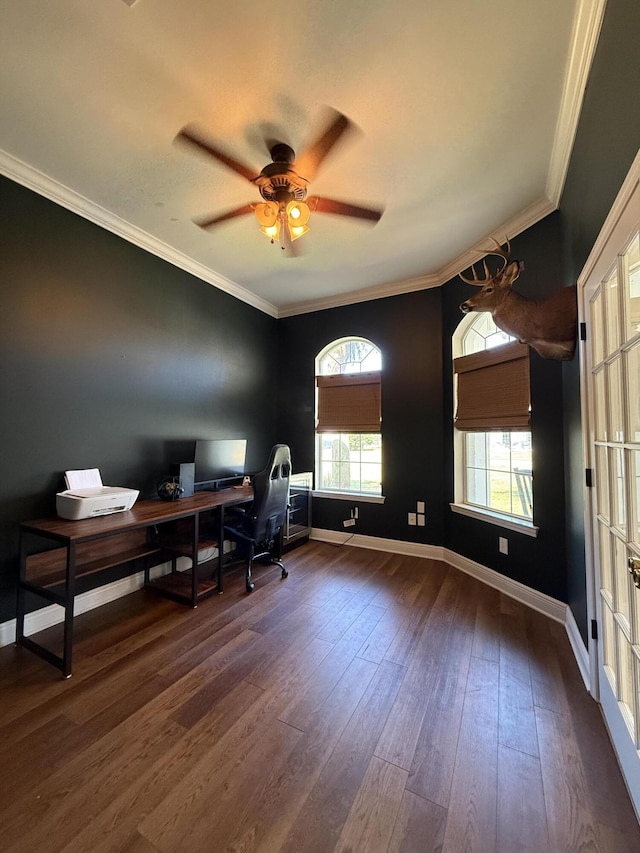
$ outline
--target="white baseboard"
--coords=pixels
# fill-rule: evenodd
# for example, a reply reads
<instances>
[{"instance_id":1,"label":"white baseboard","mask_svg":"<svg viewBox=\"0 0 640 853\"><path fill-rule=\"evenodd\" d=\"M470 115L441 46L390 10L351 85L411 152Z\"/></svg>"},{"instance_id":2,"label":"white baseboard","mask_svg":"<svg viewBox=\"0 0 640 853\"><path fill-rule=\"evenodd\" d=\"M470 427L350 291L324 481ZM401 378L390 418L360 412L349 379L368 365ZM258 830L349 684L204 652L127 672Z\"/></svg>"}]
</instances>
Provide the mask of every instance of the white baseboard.
<instances>
[{"instance_id":1,"label":"white baseboard","mask_svg":"<svg viewBox=\"0 0 640 853\"><path fill-rule=\"evenodd\" d=\"M444 549L440 546L428 545L397 540L393 540L356 534L350 534L326 529L312 528L310 538L314 540L341 545L347 544L353 547L358 547L404 555L440 560L444 560Z\"/></svg>"},{"instance_id":2,"label":"white baseboard","mask_svg":"<svg viewBox=\"0 0 640 853\"><path fill-rule=\"evenodd\" d=\"M580 672L588 692L592 692L591 667L588 648L584 643L571 608L567 606L567 612L565 624L566 631Z\"/></svg>"},{"instance_id":3,"label":"white baseboard","mask_svg":"<svg viewBox=\"0 0 640 853\"><path fill-rule=\"evenodd\" d=\"M74 603L74 615L80 614L129 594L141 588L144 581L144 573L140 572L135 574L76 596ZM39 632L62 622L64 618L64 612L61 606L54 604L26 614L24 632L26 636ZM16 641L16 618L0 624L0 646L6 646Z\"/></svg>"},{"instance_id":4,"label":"white baseboard","mask_svg":"<svg viewBox=\"0 0 640 853\"><path fill-rule=\"evenodd\" d=\"M130 594L142 588L144 584L144 572L140 571L134 574L78 595L74 598L74 617L81 614ZM26 614L24 630L25 636L31 635L60 623L64 620L64 612L61 606L54 604ZM16 619L12 619L0 624L0 647L8 645L16 641ZM169 572L171 568L169 563L165 563L151 569L150 576L153 579Z\"/></svg>"},{"instance_id":5,"label":"white baseboard","mask_svg":"<svg viewBox=\"0 0 640 853\"><path fill-rule=\"evenodd\" d=\"M590 664L588 651L585 646L570 608L566 604L533 589L444 547L354 534L347 534L337 531L313 528L310 538L314 540L442 561L447 563L529 607L564 625L575 657L586 688L590 690ZM80 614L129 594L141 588L144 582L143 571L79 595L75 598L74 615ZM59 623L63 620L63 609L56 604L27 614L25 618L25 635L33 634ZM0 624L0 647L16 642L16 619ZM163 564L152 569L152 577L158 576L170 570L169 564Z\"/></svg>"},{"instance_id":6,"label":"white baseboard","mask_svg":"<svg viewBox=\"0 0 640 853\"><path fill-rule=\"evenodd\" d=\"M518 582L455 552L440 546L427 545L339 532L314 528L310 537L315 540L385 551L393 553L441 560L505 594L517 601L564 625L573 652L587 691L591 686L589 652L583 641L571 609L567 604Z\"/></svg>"},{"instance_id":7,"label":"white baseboard","mask_svg":"<svg viewBox=\"0 0 640 853\"><path fill-rule=\"evenodd\" d=\"M444 561L525 605L560 623L565 624L566 618L567 605L549 596L501 574L453 551L445 548Z\"/></svg>"}]
</instances>

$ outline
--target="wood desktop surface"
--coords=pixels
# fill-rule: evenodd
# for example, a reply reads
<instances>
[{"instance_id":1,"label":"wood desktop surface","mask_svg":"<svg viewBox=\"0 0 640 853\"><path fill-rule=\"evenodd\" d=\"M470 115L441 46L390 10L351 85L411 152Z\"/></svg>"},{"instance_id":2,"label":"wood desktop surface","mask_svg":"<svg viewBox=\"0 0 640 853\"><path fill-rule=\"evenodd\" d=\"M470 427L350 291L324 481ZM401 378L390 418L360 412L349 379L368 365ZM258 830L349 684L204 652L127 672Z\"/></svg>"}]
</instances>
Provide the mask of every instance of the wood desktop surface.
<instances>
[{"instance_id":1,"label":"wood desktop surface","mask_svg":"<svg viewBox=\"0 0 640 853\"><path fill-rule=\"evenodd\" d=\"M44 533L51 537L65 541L82 541L101 537L128 529L134 529L185 517L207 510L247 502L253 499L253 490L251 486L243 486L213 491L198 492L191 497L182 498L175 501L163 501L159 499L138 500L130 510L81 520L67 520L55 516L21 523L22 530Z\"/></svg>"}]
</instances>

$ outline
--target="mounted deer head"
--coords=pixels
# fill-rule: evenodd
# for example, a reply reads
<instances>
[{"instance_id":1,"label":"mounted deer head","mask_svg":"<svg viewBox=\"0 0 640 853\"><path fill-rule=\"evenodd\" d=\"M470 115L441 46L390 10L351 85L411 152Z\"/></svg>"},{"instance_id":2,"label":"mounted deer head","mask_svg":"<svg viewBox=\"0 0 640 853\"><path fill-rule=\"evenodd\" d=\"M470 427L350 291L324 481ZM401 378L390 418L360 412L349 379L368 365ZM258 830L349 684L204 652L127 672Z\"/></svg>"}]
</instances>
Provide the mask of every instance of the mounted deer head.
<instances>
[{"instance_id":1,"label":"mounted deer head","mask_svg":"<svg viewBox=\"0 0 640 853\"><path fill-rule=\"evenodd\" d=\"M542 357L559 360L569 360L574 358L577 320L576 286L562 288L544 299L530 299L514 291L512 287L525 265L521 262L510 259L510 245L508 241L506 250L494 239L495 249L486 253L502 258L503 264L496 274L492 275L485 260L483 260L484 278L480 279L472 265L473 279L460 275L464 282L481 288L480 293L460 304L462 313L489 311L497 327L536 350Z\"/></svg>"}]
</instances>

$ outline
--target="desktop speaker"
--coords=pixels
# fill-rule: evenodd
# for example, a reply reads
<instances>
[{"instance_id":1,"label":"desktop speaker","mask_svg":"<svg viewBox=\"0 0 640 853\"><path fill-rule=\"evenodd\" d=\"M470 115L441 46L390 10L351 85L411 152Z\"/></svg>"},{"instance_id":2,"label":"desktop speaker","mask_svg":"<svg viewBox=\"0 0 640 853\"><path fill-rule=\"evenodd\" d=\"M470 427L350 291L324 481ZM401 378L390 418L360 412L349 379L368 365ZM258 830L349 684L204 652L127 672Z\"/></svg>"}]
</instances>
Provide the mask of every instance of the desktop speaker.
<instances>
[{"instance_id":1,"label":"desktop speaker","mask_svg":"<svg viewBox=\"0 0 640 853\"><path fill-rule=\"evenodd\" d=\"M171 463L169 471L170 475L179 478L179 484L182 489L181 496L184 497L194 496L195 463L191 462L189 463Z\"/></svg>"}]
</instances>

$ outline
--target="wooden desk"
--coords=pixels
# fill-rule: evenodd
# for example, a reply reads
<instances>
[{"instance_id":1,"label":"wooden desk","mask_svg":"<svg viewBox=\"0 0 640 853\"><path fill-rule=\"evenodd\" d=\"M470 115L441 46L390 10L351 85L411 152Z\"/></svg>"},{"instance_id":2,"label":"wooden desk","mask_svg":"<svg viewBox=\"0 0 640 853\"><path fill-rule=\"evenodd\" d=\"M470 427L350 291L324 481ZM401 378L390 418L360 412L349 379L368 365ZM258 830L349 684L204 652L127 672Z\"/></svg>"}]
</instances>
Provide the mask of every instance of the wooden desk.
<instances>
[{"instance_id":1,"label":"wooden desk","mask_svg":"<svg viewBox=\"0 0 640 853\"><path fill-rule=\"evenodd\" d=\"M77 579L103 571L111 567L142 561L145 575L145 585L195 608L201 598L214 592L221 593L223 589L222 569L224 508L252 501L253 493L251 486L210 492L199 492L191 497L172 502L157 500L139 500L129 511L77 521L70 521L55 517L23 522L20 526L20 571L18 589L16 641L63 671L64 678L71 675L73 637L73 613ZM26 592L33 593L64 608L63 654L59 656L24 635ZM171 560L172 573L150 580L151 566ZM198 552L207 547L217 548L217 557L198 565ZM177 572L177 559L180 555L191 559L191 568L184 572ZM35 539L40 542L40 549L30 553L29 545Z\"/></svg>"}]
</instances>

